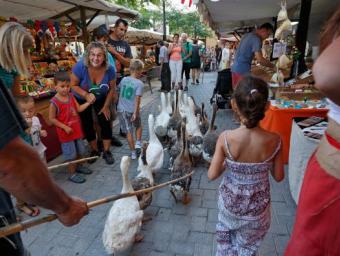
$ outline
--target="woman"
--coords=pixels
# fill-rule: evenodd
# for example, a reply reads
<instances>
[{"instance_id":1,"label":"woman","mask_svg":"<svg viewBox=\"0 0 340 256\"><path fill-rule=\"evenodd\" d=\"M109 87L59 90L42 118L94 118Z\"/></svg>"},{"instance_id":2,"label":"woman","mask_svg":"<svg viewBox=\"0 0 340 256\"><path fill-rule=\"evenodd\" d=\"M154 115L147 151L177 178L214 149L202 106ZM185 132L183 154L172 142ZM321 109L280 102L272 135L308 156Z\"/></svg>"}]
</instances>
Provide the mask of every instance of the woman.
<instances>
[{"instance_id":1,"label":"woman","mask_svg":"<svg viewBox=\"0 0 340 256\"><path fill-rule=\"evenodd\" d=\"M11 90L13 95L16 96L20 95L19 79L19 75L30 77L29 69L28 69L31 65L31 59L30 55L29 50L33 45L33 38L27 29L20 24L15 22L8 22L1 26L0 35L0 78L6 87Z\"/></svg>"},{"instance_id":2,"label":"woman","mask_svg":"<svg viewBox=\"0 0 340 256\"><path fill-rule=\"evenodd\" d=\"M8 22L0 27L0 78L5 86L11 91L14 96L20 96L19 75L30 77L29 68L32 65L29 50L33 45L33 38L26 28L20 24L15 22ZM16 201L16 208L21 212L25 213L26 215L34 217L39 215L40 211L38 207L27 203L17 198ZM26 132L22 132L21 136L27 143L31 145L31 137Z\"/></svg>"},{"instance_id":3,"label":"woman","mask_svg":"<svg viewBox=\"0 0 340 256\"><path fill-rule=\"evenodd\" d=\"M196 81L196 84L199 84L199 80L201 63L201 57L200 46L197 45L197 39L194 39L193 41L192 50L191 63L192 79L192 83L190 84L194 85Z\"/></svg>"},{"instance_id":4,"label":"woman","mask_svg":"<svg viewBox=\"0 0 340 256\"><path fill-rule=\"evenodd\" d=\"M87 108L84 112L80 113L80 115L85 136L90 145L92 151L91 156L99 155L95 130L93 120L92 111L94 111L98 118L98 122L101 129L101 136L103 140L103 146L104 148L103 157L108 165L114 164L114 160L110 151L110 147L112 134L112 128L110 124L110 106L113 100L117 99L116 90L116 77L115 70L109 63L106 48L101 42L93 42L88 45L84 58L77 63L72 69L71 80L71 87L74 92L77 99L80 104L84 103L86 101L92 103L91 107Z\"/></svg>"},{"instance_id":5,"label":"woman","mask_svg":"<svg viewBox=\"0 0 340 256\"><path fill-rule=\"evenodd\" d=\"M182 48L180 43L179 45L179 34L174 34L173 41L173 43L169 45L168 51L170 56L169 65L170 65L171 75L171 79L172 89L174 89L176 85L181 89L183 89L182 84L182 69L183 65L182 58L181 52L182 54Z\"/></svg>"},{"instance_id":6,"label":"woman","mask_svg":"<svg viewBox=\"0 0 340 256\"><path fill-rule=\"evenodd\" d=\"M327 24L325 29L321 36L320 47L320 56L316 61L313 68L313 73L315 80L315 85L325 96L329 98L330 103L328 115L328 126L325 134L316 150L309 161L304 178L299 199L296 218L292 235L285 253L286 256L311 255L339 255L340 249L340 234L339 236L340 224L339 216L340 208L340 103L340 77L339 73L340 59L340 9L339 7Z\"/></svg>"}]
</instances>

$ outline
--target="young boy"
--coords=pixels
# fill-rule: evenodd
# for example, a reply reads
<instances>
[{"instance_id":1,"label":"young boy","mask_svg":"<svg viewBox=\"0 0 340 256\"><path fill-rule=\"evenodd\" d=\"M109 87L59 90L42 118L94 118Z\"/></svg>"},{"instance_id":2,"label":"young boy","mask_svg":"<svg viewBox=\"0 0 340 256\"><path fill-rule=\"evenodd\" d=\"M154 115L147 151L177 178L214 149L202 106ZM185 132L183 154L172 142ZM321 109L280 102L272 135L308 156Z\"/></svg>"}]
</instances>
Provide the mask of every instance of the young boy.
<instances>
[{"instance_id":1,"label":"young boy","mask_svg":"<svg viewBox=\"0 0 340 256\"><path fill-rule=\"evenodd\" d=\"M127 134L127 138L131 152L131 158L135 160L141 151L141 144L142 128L140 116L140 106L141 98L143 91L143 82L138 79L141 77L144 65L141 60L136 59L132 59L130 63L130 76L123 78L118 87L120 94L117 109L119 118L120 126L123 132ZM136 144L135 146L133 135L133 125L136 129Z\"/></svg>"},{"instance_id":2,"label":"young boy","mask_svg":"<svg viewBox=\"0 0 340 256\"><path fill-rule=\"evenodd\" d=\"M47 137L47 131L40 128L42 128L38 117L35 116L36 112L35 107L35 103L33 98L29 96L19 96L15 98L18 107L22 115L25 119L28 125L27 130L21 134L22 139L23 139L36 150L39 155L42 161L46 161L45 154L46 149L45 145L41 142L40 137ZM28 215L33 217L38 215L40 211L38 207L26 203L18 198L16 200L16 206L18 210L23 212Z\"/></svg>"},{"instance_id":3,"label":"young boy","mask_svg":"<svg viewBox=\"0 0 340 256\"><path fill-rule=\"evenodd\" d=\"M87 102L81 105L80 106L70 92L70 78L67 72L57 72L54 78L56 94L51 100L51 103L49 109L49 116L50 122L56 126L58 137L61 144L63 155L65 161L71 161L77 159L77 157L85 155L86 150L83 141L83 133L81 125L81 121L78 113L83 111L91 104ZM70 175L68 179L72 182L77 183L83 183L87 180L77 173L86 174L91 174L92 171L83 166L75 164L70 164L68 167Z\"/></svg>"}]
</instances>

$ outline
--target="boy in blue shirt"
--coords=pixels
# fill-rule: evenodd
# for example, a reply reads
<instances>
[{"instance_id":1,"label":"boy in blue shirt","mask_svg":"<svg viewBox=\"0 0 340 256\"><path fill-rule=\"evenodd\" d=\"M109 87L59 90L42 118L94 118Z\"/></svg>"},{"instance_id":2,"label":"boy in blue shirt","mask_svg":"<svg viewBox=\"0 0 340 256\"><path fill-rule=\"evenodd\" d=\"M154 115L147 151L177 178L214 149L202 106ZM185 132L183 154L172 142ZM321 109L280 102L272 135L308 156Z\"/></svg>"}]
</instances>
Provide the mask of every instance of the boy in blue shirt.
<instances>
[{"instance_id":1,"label":"boy in blue shirt","mask_svg":"<svg viewBox=\"0 0 340 256\"><path fill-rule=\"evenodd\" d=\"M131 152L131 159L136 159L140 153L141 149L141 144L142 128L140 116L140 107L141 99L143 92L143 82L138 79L141 77L144 65L143 62L137 59L133 59L130 63L130 76L123 78L118 86L119 94L119 99L117 109L119 118L120 126L123 132L127 134L127 138ZM134 142L133 133L133 125L136 129L136 145Z\"/></svg>"}]
</instances>

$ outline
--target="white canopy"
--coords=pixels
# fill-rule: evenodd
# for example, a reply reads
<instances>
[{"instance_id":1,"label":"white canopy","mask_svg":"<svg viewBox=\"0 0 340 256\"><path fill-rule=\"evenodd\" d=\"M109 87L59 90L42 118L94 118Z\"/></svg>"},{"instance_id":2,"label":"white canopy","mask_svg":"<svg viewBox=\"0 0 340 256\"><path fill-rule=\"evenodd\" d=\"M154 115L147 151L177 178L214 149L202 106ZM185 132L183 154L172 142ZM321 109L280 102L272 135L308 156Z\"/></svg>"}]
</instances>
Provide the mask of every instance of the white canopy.
<instances>
[{"instance_id":1,"label":"white canopy","mask_svg":"<svg viewBox=\"0 0 340 256\"><path fill-rule=\"evenodd\" d=\"M149 45L154 44L161 40L163 40L163 34L158 32L148 30L140 29L132 28L134 27L129 27L129 28L126 35L126 40L131 44L138 44ZM172 41L172 37L171 36L167 36L167 41Z\"/></svg>"},{"instance_id":2,"label":"white canopy","mask_svg":"<svg viewBox=\"0 0 340 256\"><path fill-rule=\"evenodd\" d=\"M86 18L92 18L96 14L103 14L116 15L121 17L134 19L138 17L138 12L126 8L115 4L110 3L104 0L29 0L31 1L23 0L0 0L0 16L9 17L14 17L21 21L25 21L29 19L39 20L46 19L56 19L70 21L70 18L76 20L80 20L80 7L84 7ZM66 14L70 17L65 17Z\"/></svg>"},{"instance_id":3,"label":"white canopy","mask_svg":"<svg viewBox=\"0 0 340 256\"><path fill-rule=\"evenodd\" d=\"M208 23L210 27L223 36L234 29L248 26L261 25L261 23L271 21L273 17L276 17L281 7L280 4L282 0L221 0L217 2L214 2L210 0L196 0L199 12L202 16L204 21ZM308 40L315 44L318 42L318 34L325 21L336 8L339 4L339 0L313 0L310 18L308 36ZM299 19L299 7L302 0L287 0L287 8L290 19Z\"/></svg>"}]
</instances>

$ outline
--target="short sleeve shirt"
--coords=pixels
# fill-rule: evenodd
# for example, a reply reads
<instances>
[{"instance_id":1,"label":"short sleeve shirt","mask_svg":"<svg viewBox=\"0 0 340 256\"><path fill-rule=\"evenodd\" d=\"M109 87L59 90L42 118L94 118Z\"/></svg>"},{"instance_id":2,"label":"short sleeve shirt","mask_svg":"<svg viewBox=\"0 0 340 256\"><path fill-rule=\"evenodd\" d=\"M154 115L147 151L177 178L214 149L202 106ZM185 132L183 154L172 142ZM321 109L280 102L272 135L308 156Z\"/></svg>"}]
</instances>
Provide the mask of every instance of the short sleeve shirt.
<instances>
[{"instance_id":1,"label":"short sleeve shirt","mask_svg":"<svg viewBox=\"0 0 340 256\"><path fill-rule=\"evenodd\" d=\"M109 44L121 55L124 57L131 58L132 58L132 54L130 45L126 41L122 40L117 41L110 38L109 37L108 44ZM115 60L117 75L117 77L123 77L124 75L124 69L125 67L117 59Z\"/></svg>"},{"instance_id":2,"label":"short sleeve shirt","mask_svg":"<svg viewBox=\"0 0 340 256\"><path fill-rule=\"evenodd\" d=\"M81 60L76 63L72 69L72 73L80 80L80 87L86 91L95 95L96 99L102 99L106 97L109 91L110 87L110 82L116 78L116 75L114 67L110 65L105 74L100 84L96 84L91 81L88 71L88 68L87 68L82 60ZM82 99L82 97L75 93L74 94L78 99Z\"/></svg>"},{"instance_id":3,"label":"short sleeve shirt","mask_svg":"<svg viewBox=\"0 0 340 256\"><path fill-rule=\"evenodd\" d=\"M17 137L18 137L19 133L24 131L27 127L27 126L15 105L14 101L8 90L0 79L0 114L1 118L0 127L0 149L4 148L10 141ZM12 235L8 236L7 238L14 242L18 249L15 249L10 245L6 239L0 239L0 247L1 255L11 255L18 256L23 255L24 251L22 242L19 233ZM11 200L9 194L0 187L0 215L4 217L10 223L16 222L15 214ZM0 221L0 227L4 225L3 221Z\"/></svg>"},{"instance_id":4,"label":"short sleeve shirt","mask_svg":"<svg viewBox=\"0 0 340 256\"><path fill-rule=\"evenodd\" d=\"M187 43L183 44L183 46L182 46L184 50L184 52L182 52L182 59L184 59L186 55L188 55L191 50L192 52L192 44L189 42L185 42ZM183 61L185 63L191 63L191 57L188 58ZM187 53L184 53L185 52Z\"/></svg>"},{"instance_id":5,"label":"short sleeve shirt","mask_svg":"<svg viewBox=\"0 0 340 256\"><path fill-rule=\"evenodd\" d=\"M159 62L161 62L161 58L163 58L163 62L166 63L170 62L169 61L169 57L168 50L166 46L162 46L160 49L159 58Z\"/></svg>"},{"instance_id":6,"label":"short sleeve shirt","mask_svg":"<svg viewBox=\"0 0 340 256\"><path fill-rule=\"evenodd\" d=\"M245 74L250 72L251 68L251 64L254 57L255 52L257 52L261 51L262 46L262 42L260 38L253 32L246 34L241 40L240 44L236 52L234 60L234 63L231 69L233 73Z\"/></svg>"},{"instance_id":7,"label":"short sleeve shirt","mask_svg":"<svg viewBox=\"0 0 340 256\"><path fill-rule=\"evenodd\" d=\"M119 94L119 99L117 108L118 112L120 112L127 111L125 112L133 113L135 109L135 98L138 96L142 96L143 92L143 82L130 76L128 77L123 78L118 86Z\"/></svg>"}]
</instances>

